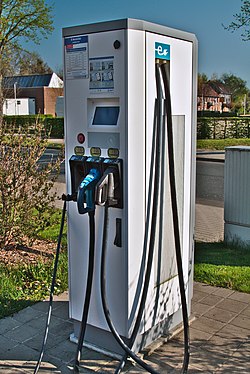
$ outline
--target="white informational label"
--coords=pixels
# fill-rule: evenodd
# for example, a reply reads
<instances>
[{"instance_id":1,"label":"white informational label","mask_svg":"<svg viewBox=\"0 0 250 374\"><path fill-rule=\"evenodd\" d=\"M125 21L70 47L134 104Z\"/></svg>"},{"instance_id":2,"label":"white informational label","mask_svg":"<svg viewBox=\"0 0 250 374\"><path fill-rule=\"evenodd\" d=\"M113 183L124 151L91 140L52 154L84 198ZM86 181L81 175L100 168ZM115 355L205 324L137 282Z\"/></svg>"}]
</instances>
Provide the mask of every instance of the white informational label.
<instances>
[{"instance_id":1,"label":"white informational label","mask_svg":"<svg viewBox=\"0 0 250 374\"><path fill-rule=\"evenodd\" d=\"M90 78L89 87L91 91L92 92L96 92L96 93L105 91L105 92L114 90L114 56L108 57L90 58Z\"/></svg>"},{"instance_id":2,"label":"white informational label","mask_svg":"<svg viewBox=\"0 0 250 374\"><path fill-rule=\"evenodd\" d=\"M66 75L66 79L78 79L85 78L85 79L89 77L89 72L88 49L88 36L80 35L79 36L69 37L65 38L64 44L65 50L65 61Z\"/></svg>"}]
</instances>

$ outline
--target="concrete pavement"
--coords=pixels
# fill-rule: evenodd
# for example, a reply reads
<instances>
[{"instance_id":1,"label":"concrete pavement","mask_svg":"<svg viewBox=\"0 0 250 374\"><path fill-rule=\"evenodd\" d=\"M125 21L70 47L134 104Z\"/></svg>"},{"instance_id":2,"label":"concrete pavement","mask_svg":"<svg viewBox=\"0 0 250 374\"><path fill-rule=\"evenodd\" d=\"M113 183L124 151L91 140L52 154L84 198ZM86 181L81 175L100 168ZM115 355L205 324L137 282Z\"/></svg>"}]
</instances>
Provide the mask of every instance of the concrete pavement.
<instances>
[{"instance_id":1,"label":"concrete pavement","mask_svg":"<svg viewBox=\"0 0 250 374\"><path fill-rule=\"evenodd\" d=\"M195 282L192 307L193 320L190 327L191 343L191 351L189 373L249 373L250 337L250 295L205 285ZM34 367L40 351L44 328L48 303L44 301L27 308L12 316L0 321L0 372L8 374L33 373ZM73 373L70 369L74 360L76 345L69 341L69 335L73 328L72 323L68 317L68 295L65 293L55 298L52 316L52 322L45 354L40 373L59 373L66 374ZM149 346L141 355L158 373L179 373L182 365L183 348L181 332L168 341L165 337L158 339L157 344L152 344L152 351ZM114 373L118 362L102 354L83 348L80 373ZM124 373L147 373L143 369L129 362L124 369Z\"/></svg>"}]
</instances>

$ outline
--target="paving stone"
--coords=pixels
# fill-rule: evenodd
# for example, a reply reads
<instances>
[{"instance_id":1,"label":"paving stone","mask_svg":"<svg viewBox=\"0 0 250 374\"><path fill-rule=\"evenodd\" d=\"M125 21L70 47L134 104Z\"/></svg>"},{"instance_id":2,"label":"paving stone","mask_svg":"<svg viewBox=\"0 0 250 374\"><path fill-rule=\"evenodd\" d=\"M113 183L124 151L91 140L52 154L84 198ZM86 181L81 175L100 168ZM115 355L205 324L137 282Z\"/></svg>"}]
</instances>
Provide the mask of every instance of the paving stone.
<instances>
[{"instance_id":1,"label":"paving stone","mask_svg":"<svg viewBox=\"0 0 250 374\"><path fill-rule=\"evenodd\" d=\"M35 336L24 342L23 344L28 347L32 348L40 352L41 349L44 336L45 335L40 333ZM65 337L61 335L57 334L56 335L49 333L48 338L46 344L46 351L52 348L65 341Z\"/></svg>"},{"instance_id":2,"label":"paving stone","mask_svg":"<svg viewBox=\"0 0 250 374\"><path fill-rule=\"evenodd\" d=\"M195 290L192 300L193 303L199 302L200 301L205 297L207 296L207 293L203 292L204 291Z\"/></svg>"},{"instance_id":3,"label":"paving stone","mask_svg":"<svg viewBox=\"0 0 250 374\"><path fill-rule=\"evenodd\" d=\"M103 354L85 348L82 353L80 366L86 369L90 370L95 371L95 372L99 370L103 367L112 368L111 372L115 372L114 368L118 365L118 361L115 362L115 364L113 359Z\"/></svg>"},{"instance_id":4,"label":"paving stone","mask_svg":"<svg viewBox=\"0 0 250 374\"><path fill-rule=\"evenodd\" d=\"M68 320L69 318L69 311L68 302L58 302L59 306L55 309L53 311L52 315L62 319Z\"/></svg>"},{"instance_id":5,"label":"paving stone","mask_svg":"<svg viewBox=\"0 0 250 374\"><path fill-rule=\"evenodd\" d=\"M6 338L5 336L0 336L0 348L1 346L0 353L0 360L4 360L5 356L5 352L13 348L18 345L18 342L14 341L11 339Z\"/></svg>"},{"instance_id":6,"label":"paving stone","mask_svg":"<svg viewBox=\"0 0 250 374\"><path fill-rule=\"evenodd\" d=\"M198 370L200 369L193 369L191 365L190 367L189 365L188 374L198 374L202 373L204 374L204 370L202 369ZM214 372L210 371L206 371L206 374L210 374L211 372L211 374ZM174 372L172 373L174 374Z\"/></svg>"},{"instance_id":7,"label":"paving stone","mask_svg":"<svg viewBox=\"0 0 250 374\"><path fill-rule=\"evenodd\" d=\"M192 314L194 314L194 315L199 317L200 316L201 316L207 312L211 307L210 307L207 305L203 304L200 302L198 303L196 303L192 305Z\"/></svg>"},{"instance_id":8,"label":"paving stone","mask_svg":"<svg viewBox=\"0 0 250 374\"><path fill-rule=\"evenodd\" d=\"M183 352L180 357L176 358L173 356L169 357L168 353L164 354L158 354L156 353L151 356L150 355L149 364L159 373L167 373L175 371L180 369L181 367L181 360L183 356ZM156 367L152 366L152 362L156 364Z\"/></svg>"},{"instance_id":9,"label":"paving stone","mask_svg":"<svg viewBox=\"0 0 250 374\"><path fill-rule=\"evenodd\" d=\"M28 307L24 309L15 314L14 314L13 318L18 321L22 323L27 323L25 322L32 320L30 319L35 319L41 317L42 314L41 313L39 310L34 310L33 308L29 307Z\"/></svg>"},{"instance_id":10,"label":"paving stone","mask_svg":"<svg viewBox=\"0 0 250 374\"><path fill-rule=\"evenodd\" d=\"M22 343L34 336L37 335L37 329L34 329L33 327L26 325L28 324L24 324L14 329L7 332L6 331L5 337L9 339L13 340L17 342Z\"/></svg>"},{"instance_id":11,"label":"paving stone","mask_svg":"<svg viewBox=\"0 0 250 374\"><path fill-rule=\"evenodd\" d=\"M21 323L16 320L12 317L8 317L0 320L0 335L3 334L7 333L6 332L11 330L21 325Z\"/></svg>"},{"instance_id":12,"label":"paving stone","mask_svg":"<svg viewBox=\"0 0 250 374\"><path fill-rule=\"evenodd\" d=\"M243 343L245 340L245 339L249 337L249 330L230 324L231 325L226 325L216 333L216 335L229 339L237 339L241 342Z\"/></svg>"},{"instance_id":13,"label":"paving stone","mask_svg":"<svg viewBox=\"0 0 250 374\"><path fill-rule=\"evenodd\" d=\"M218 287L216 287L214 292L213 294L217 296L219 296L223 298L226 298L233 295L235 291L229 289Z\"/></svg>"},{"instance_id":14,"label":"paving stone","mask_svg":"<svg viewBox=\"0 0 250 374\"><path fill-rule=\"evenodd\" d=\"M62 372L56 367L56 366L51 363L47 362L44 360L40 365L39 369L39 373L47 374L48 373L54 373L54 374L58 373L58 374ZM36 361L29 361L23 363L22 368L25 374L32 373L33 373L37 363Z\"/></svg>"},{"instance_id":15,"label":"paving stone","mask_svg":"<svg viewBox=\"0 0 250 374\"><path fill-rule=\"evenodd\" d=\"M217 207L206 205L196 203L195 210L195 240L205 242L212 242L219 241L223 240L224 228L224 209L221 207Z\"/></svg>"},{"instance_id":16,"label":"paving stone","mask_svg":"<svg viewBox=\"0 0 250 374\"><path fill-rule=\"evenodd\" d=\"M250 369L249 360L249 352L245 351L245 347L243 345L242 347L242 351L238 350L230 357L225 362L221 367L219 373L248 373L250 372L249 367Z\"/></svg>"},{"instance_id":17,"label":"paving stone","mask_svg":"<svg viewBox=\"0 0 250 374\"><path fill-rule=\"evenodd\" d=\"M250 294L248 294L240 292L234 292L233 294L228 297L233 300L239 301L250 304Z\"/></svg>"},{"instance_id":18,"label":"paving stone","mask_svg":"<svg viewBox=\"0 0 250 374\"><path fill-rule=\"evenodd\" d=\"M99 373L115 373L116 367L117 369L119 362L115 360L112 360L107 362L99 368L96 372Z\"/></svg>"},{"instance_id":19,"label":"paving stone","mask_svg":"<svg viewBox=\"0 0 250 374\"><path fill-rule=\"evenodd\" d=\"M208 297L203 298L201 302L199 303L209 306L214 306L220 302L221 301L221 297L213 295L214 294L211 294L207 296Z\"/></svg>"},{"instance_id":20,"label":"paving stone","mask_svg":"<svg viewBox=\"0 0 250 374\"><path fill-rule=\"evenodd\" d=\"M56 335L60 335L66 338L65 339L65 340L68 339L73 330L73 326L72 322L66 321L61 322L61 323L51 327L50 332L52 334Z\"/></svg>"},{"instance_id":21,"label":"paving stone","mask_svg":"<svg viewBox=\"0 0 250 374\"><path fill-rule=\"evenodd\" d=\"M218 352L222 353L226 356L230 357L241 345L242 343L237 339L229 339L216 335L214 335L207 341L203 344L202 348L208 350L206 351L214 352Z\"/></svg>"},{"instance_id":22,"label":"paving stone","mask_svg":"<svg viewBox=\"0 0 250 374\"><path fill-rule=\"evenodd\" d=\"M203 373L215 372L223 363L225 359L224 355L219 352L209 351L204 349L198 348L192 348L190 356L190 367L194 369L203 370Z\"/></svg>"},{"instance_id":23,"label":"paving stone","mask_svg":"<svg viewBox=\"0 0 250 374\"><path fill-rule=\"evenodd\" d=\"M128 370L124 373L134 374L141 373L145 374L149 373L145 370L141 368L132 368Z\"/></svg>"},{"instance_id":24,"label":"paving stone","mask_svg":"<svg viewBox=\"0 0 250 374\"><path fill-rule=\"evenodd\" d=\"M220 330L225 326L225 323L223 323L219 321L215 321L212 319L211 319L203 316L193 322L192 327L198 330L214 334Z\"/></svg>"},{"instance_id":25,"label":"paving stone","mask_svg":"<svg viewBox=\"0 0 250 374\"><path fill-rule=\"evenodd\" d=\"M163 345L158 349L157 349L155 353L148 357L150 361L154 360L156 362L161 362L165 365L168 365L164 368L167 369L167 366L172 368L177 368L182 365L183 349L183 344L179 342L174 340L170 340L169 342Z\"/></svg>"},{"instance_id":26,"label":"paving stone","mask_svg":"<svg viewBox=\"0 0 250 374\"><path fill-rule=\"evenodd\" d=\"M250 306L248 307L247 308L243 310L241 314L246 316L250 318Z\"/></svg>"},{"instance_id":27,"label":"paving stone","mask_svg":"<svg viewBox=\"0 0 250 374\"><path fill-rule=\"evenodd\" d=\"M47 319L47 314L45 314L43 313L41 317L34 319L31 320L27 322L27 325L32 327L38 330L39 331L44 331L46 327ZM61 324L62 324L62 319L60 319L52 315L50 320L50 324L49 329L50 330Z\"/></svg>"},{"instance_id":28,"label":"paving stone","mask_svg":"<svg viewBox=\"0 0 250 374\"><path fill-rule=\"evenodd\" d=\"M228 298L226 299L222 299L217 305L217 307L223 309L227 311L236 312L234 313L239 313L245 309L246 309L247 305L248 304L239 301Z\"/></svg>"},{"instance_id":29,"label":"paving stone","mask_svg":"<svg viewBox=\"0 0 250 374\"><path fill-rule=\"evenodd\" d=\"M212 287L212 286L201 283L195 282L194 285L194 292L199 291L201 291L208 294L212 294L214 291L214 287Z\"/></svg>"},{"instance_id":30,"label":"paving stone","mask_svg":"<svg viewBox=\"0 0 250 374\"><path fill-rule=\"evenodd\" d=\"M63 374L73 374L72 369L72 368L69 363L64 363L60 358L56 357L54 357L47 355L46 350L43 359L44 362L47 362L53 365Z\"/></svg>"},{"instance_id":31,"label":"paving stone","mask_svg":"<svg viewBox=\"0 0 250 374\"><path fill-rule=\"evenodd\" d=\"M190 344L193 346L199 346L203 345L206 341L212 337L211 331L210 333L202 331L196 329L191 327L190 330Z\"/></svg>"},{"instance_id":32,"label":"paving stone","mask_svg":"<svg viewBox=\"0 0 250 374\"><path fill-rule=\"evenodd\" d=\"M204 314L205 317L218 321L222 322L227 323L235 317L237 316L237 314L233 312L227 311L218 307L214 307Z\"/></svg>"},{"instance_id":33,"label":"paving stone","mask_svg":"<svg viewBox=\"0 0 250 374\"><path fill-rule=\"evenodd\" d=\"M240 327L248 330L250 334L250 318L247 318L249 317L242 315L238 315L240 316L235 317L231 322L232 325Z\"/></svg>"},{"instance_id":34,"label":"paving stone","mask_svg":"<svg viewBox=\"0 0 250 374\"><path fill-rule=\"evenodd\" d=\"M63 361L61 362L67 363L74 359L77 346L73 343L68 340L64 341L60 343L52 348L46 350L47 355L50 356L57 358L59 358Z\"/></svg>"},{"instance_id":35,"label":"paving stone","mask_svg":"<svg viewBox=\"0 0 250 374\"><path fill-rule=\"evenodd\" d=\"M191 324L190 331L190 345L193 346L198 347L203 345L208 340L213 336L213 334L206 332L198 330L192 327L192 325ZM169 343L170 345L172 341L176 341L180 343L178 344L183 344L183 334L180 334L176 336L169 341Z\"/></svg>"},{"instance_id":36,"label":"paving stone","mask_svg":"<svg viewBox=\"0 0 250 374\"><path fill-rule=\"evenodd\" d=\"M1 354L0 359L2 359L6 361L19 361L26 362L32 360L36 360L38 357L38 352L33 349L29 347L27 347L22 344L17 344L19 345L12 347L14 348L9 349Z\"/></svg>"},{"instance_id":37,"label":"paving stone","mask_svg":"<svg viewBox=\"0 0 250 374\"><path fill-rule=\"evenodd\" d=\"M47 313L49 305L49 302L47 301L43 301L39 302L35 304L30 307L31 308L35 310L38 310L42 312ZM52 305L52 312L58 308L60 307L60 303L54 301Z\"/></svg>"}]
</instances>

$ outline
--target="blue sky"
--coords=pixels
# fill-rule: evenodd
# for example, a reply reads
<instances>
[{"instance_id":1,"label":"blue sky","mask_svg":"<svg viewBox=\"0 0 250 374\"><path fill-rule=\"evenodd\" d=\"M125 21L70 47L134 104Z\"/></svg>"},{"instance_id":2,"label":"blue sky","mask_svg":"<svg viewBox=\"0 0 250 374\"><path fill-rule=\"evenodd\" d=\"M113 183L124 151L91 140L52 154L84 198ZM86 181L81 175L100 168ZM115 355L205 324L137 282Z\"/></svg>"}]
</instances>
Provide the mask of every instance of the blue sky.
<instances>
[{"instance_id":1,"label":"blue sky","mask_svg":"<svg viewBox=\"0 0 250 374\"><path fill-rule=\"evenodd\" d=\"M199 72L207 74L209 78L214 73L220 75L224 73L232 73L246 81L250 89L250 41L246 42L242 41L239 31L235 33L230 33L223 28L222 24L227 25L233 20L233 15L240 11L241 0L210 0L206 1L198 0L115 0L45 0L49 4L55 4L54 9L54 22L55 30L48 40L43 40L39 46L29 46L29 49L36 50L53 69L62 66L62 45L61 36L63 27L72 26L83 24L122 18L135 18L142 19L190 32L196 34L199 44Z\"/></svg>"}]
</instances>

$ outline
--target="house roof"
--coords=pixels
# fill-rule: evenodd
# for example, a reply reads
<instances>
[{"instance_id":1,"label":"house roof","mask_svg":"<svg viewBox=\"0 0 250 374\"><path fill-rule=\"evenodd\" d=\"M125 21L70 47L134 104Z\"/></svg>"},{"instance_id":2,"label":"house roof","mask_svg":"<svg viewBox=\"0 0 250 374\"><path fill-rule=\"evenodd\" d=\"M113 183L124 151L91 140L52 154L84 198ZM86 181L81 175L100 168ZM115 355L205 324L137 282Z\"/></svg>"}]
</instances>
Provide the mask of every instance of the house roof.
<instances>
[{"instance_id":1,"label":"house roof","mask_svg":"<svg viewBox=\"0 0 250 374\"><path fill-rule=\"evenodd\" d=\"M231 95L231 93L226 85L219 81L211 81L207 83L219 94L222 95Z\"/></svg>"},{"instance_id":2,"label":"house roof","mask_svg":"<svg viewBox=\"0 0 250 374\"><path fill-rule=\"evenodd\" d=\"M32 75L14 76L9 77L5 77L3 83L5 88L13 88L15 83L18 88L22 88L53 87L61 87L63 86L63 82L55 73L51 73L51 74Z\"/></svg>"},{"instance_id":3,"label":"house roof","mask_svg":"<svg viewBox=\"0 0 250 374\"><path fill-rule=\"evenodd\" d=\"M205 83L201 86L203 87L199 87L198 92L198 96L213 97L219 97L219 94L211 87L209 83Z\"/></svg>"},{"instance_id":4,"label":"house roof","mask_svg":"<svg viewBox=\"0 0 250 374\"><path fill-rule=\"evenodd\" d=\"M223 83L216 81L210 81L206 83L205 83L198 87L198 96L215 97L219 97L225 95L231 95L231 93L228 89Z\"/></svg>"}]
</instances>

